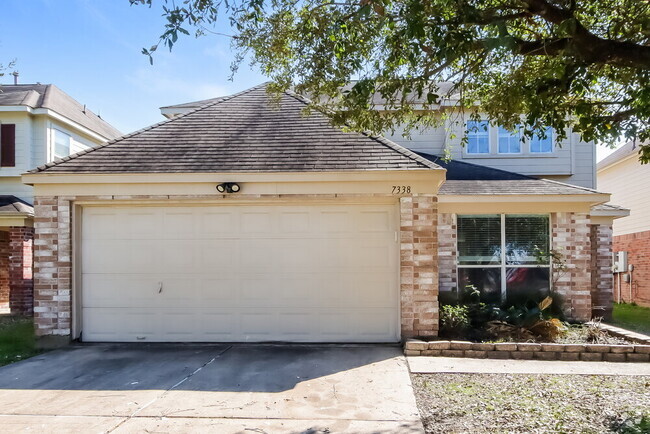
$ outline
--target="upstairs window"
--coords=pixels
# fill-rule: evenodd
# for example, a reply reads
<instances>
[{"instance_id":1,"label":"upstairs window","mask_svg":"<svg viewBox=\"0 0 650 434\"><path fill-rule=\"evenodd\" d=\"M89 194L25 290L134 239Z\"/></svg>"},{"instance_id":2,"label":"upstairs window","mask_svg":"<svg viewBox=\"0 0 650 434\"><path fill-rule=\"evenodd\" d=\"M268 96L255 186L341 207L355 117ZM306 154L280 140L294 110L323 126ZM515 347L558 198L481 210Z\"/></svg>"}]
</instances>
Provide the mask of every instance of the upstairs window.
<instances>
[{"instance_id":1,"label":"upstairs window","mask_svg":"<svg viewBox=\"0 0 650 434\"><path fill-rule=\"evenodd\" d=\"M467 146L467 154L490 154L489 131L489 125L488 121L468 121L467 124L468 139Z\"/></svg>"},{"instance_id":2,"label":"upstairs window","mask_svg":"<svg viewBox=\"0 0 650 434\"><path fill-rule=\"evenodd\" d=\"M54 139L53 154L54 158L62 158L70 155L71 143L72 137L68 134L54 128Z\"/></svg>"},{"instance_id":3,"label":"upstairs window","mask_svg":"<svg viewBox=\"0 0 650 434\"><path fill-rule=\"evenodd\" d=\"M498 132L498 152L501 154L517 154L521 153L521 137L519 131L512 132L505 128L499 125Z\"/></svg>"},{"instance_id":4,"label":"upstairs window","mask_svg":"<svg viewBox=\"0 0 650 434\"><path fill-rule=\"evenodd\" d=\"M553 143L553 132L552 128L548 127L544 130L544 137L536 134L531 138L530 143L530 153L552 153L554 148Z\"/></svg>"},{"instance_id":5,"label":"upstairs window","mask_svg":"<svg viewBox=\"0 0 650 434\"><path fill-rule=\"evenodd\" d=\"M2 124L0 127L0 167L15 167L15 124Z\"/></svg>"}]
</instances>

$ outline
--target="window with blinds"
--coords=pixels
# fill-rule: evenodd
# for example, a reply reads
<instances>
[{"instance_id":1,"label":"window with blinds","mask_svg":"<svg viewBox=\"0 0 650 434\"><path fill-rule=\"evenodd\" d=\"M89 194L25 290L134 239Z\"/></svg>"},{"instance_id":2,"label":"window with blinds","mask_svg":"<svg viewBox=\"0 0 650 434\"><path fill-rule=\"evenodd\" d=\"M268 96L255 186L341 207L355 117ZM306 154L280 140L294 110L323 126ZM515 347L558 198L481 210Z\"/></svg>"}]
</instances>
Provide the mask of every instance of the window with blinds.
<instances>
[{"instance_id":1,"label":"window with blinds","mask_svg":"<svg viewBox=\"0 0 650 434\"><path fill-rule=\"evenodd\" d=\"M548 254L550 249L550 228L548 215L512 215L497 214L493 215L457 215L458 276L459 288L463 292L468 285L480 291L482 301L488 303L504 303L509 305L521 303L531 300L537 302L550 293L550 263Z\"/></svg>"},{"instance_id":2,"label":"window with blinds","mask_svg":"<svg viewBox=\"0 0 650 434\"><path fill-rule=\"evenodd\" d=\"M527 265L538 264L540 261L540 254L547 255L549 248L549 221L548 216L510 215L505 215L505 241L506 263L509 265Z\"/></svg>"},{"instance_id":3,"label":"window with blinds","mask_svg":"<svg viewBox=\"0 0 650 434\"><path fill-rule=\"evenodd\" d=\"M476 265L497 264L501 264L501 219L499 215L476 215L472 216L458 216L457 221L457 228L458 258L459 264L468 265Z\"/></svg>"}]
</instances>

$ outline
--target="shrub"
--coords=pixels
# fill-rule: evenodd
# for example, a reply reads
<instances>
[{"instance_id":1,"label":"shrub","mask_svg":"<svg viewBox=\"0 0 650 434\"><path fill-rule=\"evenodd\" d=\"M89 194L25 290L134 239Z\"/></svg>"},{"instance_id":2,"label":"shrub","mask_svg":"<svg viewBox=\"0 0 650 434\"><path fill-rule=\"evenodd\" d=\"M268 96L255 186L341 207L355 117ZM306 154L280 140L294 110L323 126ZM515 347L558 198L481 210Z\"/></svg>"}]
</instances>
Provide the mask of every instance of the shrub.
<instances>
[{"instance_id":1,"label":"shrub","mask_svg":"<svg viewBox=\"0 0 650 434\"><path fill-rule=\"evenodd\" d=\"M441 331L445 334L451 336L460 336L469 328L470 324L468 307L464 305L443 305L440 310L440 315Z\"/></svg>"}]
</instances>

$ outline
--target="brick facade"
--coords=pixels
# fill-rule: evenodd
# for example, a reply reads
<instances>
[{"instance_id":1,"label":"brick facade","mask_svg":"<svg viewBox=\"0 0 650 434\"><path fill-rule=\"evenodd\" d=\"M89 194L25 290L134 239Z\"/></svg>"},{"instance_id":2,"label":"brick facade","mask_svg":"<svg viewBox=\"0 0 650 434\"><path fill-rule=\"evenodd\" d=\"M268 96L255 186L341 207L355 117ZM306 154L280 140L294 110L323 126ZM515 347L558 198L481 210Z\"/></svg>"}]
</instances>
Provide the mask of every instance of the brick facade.
<instances>
[{"instance_id":1,"label":"brick facade","mask_svg":"<svg viewBox=\"0 0 650 434\"><path fill-rule=\"evenodd\" d=\"M400 213L401 219L400 234L401 238L400 253L401 258L400 265L401 322L402 339L417 336L437 336L439 319L438 302L438 244L437 226L438 222L437 207L437 198L433 196L414 196L400 198Z\"/></svg>"},{"instance_id":2,"label":"brick facade","mask_svg":"<svg viewBox=\"0 0 650 434\"><path fill-rule=\"evenodd\" d=\"M455 214L445 213L438 213L438 242L439 248L438 252L439 274L439 284L440 292L452 292L456 290L457 284L457 274L456 270L457 252L457 238L456 218Z\"/></svg>"},{"instance_id":3,"label":"brick facade","mask_svg":"<svg viewBox=\"0 0 650 434\"><path fill-rule=\"evenodd\" d=\"M35 197L34 206L35 211L34 264L34 316L37 335L70 335L71 329L71 274L72 270L71 253L71 207L69 198L45 197Z\"/></svg>"},{"instance_id":4,"label":"brick facade","mask_svg":"<svg viewBox=\"0 0 650 434\"><path fill-rule=\"evenodd\" d=\"M644 231L635 233L616 236L613 239L613 252L624 251L628 252L628 265L634 265L634 270L631 274L631 282L625 282L623 277L626 273L621 273L621 281L620 296L622 301L627 302L634 302L640 305L650 307L650 231ZM619 289L616 285L614 297L618 302Z\"/></svg>"},{"instance_id":5,"label":"brick facade","mask_svg":"<svg viewBox=\"0 0 650 434\"><path fill-rule=\"evenodd\" d=\"M613 284L612 261L612 224L592 224L590 230L591 234L592 274L592 292L591 296L592 300L592 317L595 318L601 317L605 319L611 319L613 303Z\"/></svg>"},{"instance_id":6,"label":"brick facade","mask_svg":"<svg viewBox=\"0 0 650 434\"><path fill-rule=\"evenodd\" d=\"M423 196L401 197L400 202L400 259L401 329L403 338L418 336L436 336L438 329L438 280L437 227L438 221L436 196ZM36 197L34 203L35 210L34 269L35 282L34 289L36 334L40 336L51 335L71 335L72 254L71 245L71 205L74 197ZM106 197L82 197L86 200L125 200L170 199L169 196L145 196L131 197L110 196ZM276 195L264 195L264 198L280 198ZM318 195L304 197L308 199L318 199ZM215 197L196 197L196 199L206 199ZM184 197L173 197L180 200Z\"/></svg>"},{"instance_id":7,"label":"brick facade","mask_svg":"<svg viewBox=\"0 0 650 434\"><path fill-rule=\"evenodd\" d=\"M591 310L592 306L591 295L592 276L591 272L592 262L590 217L586 214L570 213L554 213L552 217L552 248L562 254L566 263L566 271L560 274L554 273L555 286L554 290L556 294L560 296L564 313L570 320L587 321L591 319Z\"/></svg>"},{"instance_id":8,"label":"brick facade","mask_svg":"<svg viewBox=\"0 0 650 434\"><path fill-rule=\"evenodd\" d=\"M10 247L9 238L9 231L0 231L0 311L5 312L9 311L10 284L9 275L9 251Z\"/></svg>"}]
</instances>

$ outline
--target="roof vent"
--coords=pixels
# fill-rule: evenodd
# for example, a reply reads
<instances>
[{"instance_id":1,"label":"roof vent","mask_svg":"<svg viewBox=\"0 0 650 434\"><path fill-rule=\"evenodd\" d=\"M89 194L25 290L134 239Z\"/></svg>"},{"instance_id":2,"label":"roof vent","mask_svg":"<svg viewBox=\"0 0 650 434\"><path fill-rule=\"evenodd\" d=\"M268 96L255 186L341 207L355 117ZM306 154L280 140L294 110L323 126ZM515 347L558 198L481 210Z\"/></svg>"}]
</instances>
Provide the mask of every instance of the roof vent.
<instances>
[{"instance_id":1,"label":"roof vent","mask_svg":"<svg viewBox=\"0 0 650 434\"><path fill-rule=\"evenodd\" d=\"M13 71L12 74L14 78L14 85L17 85L18 83L19 72L17 71Z\"/></svg>"}]
</instances>

